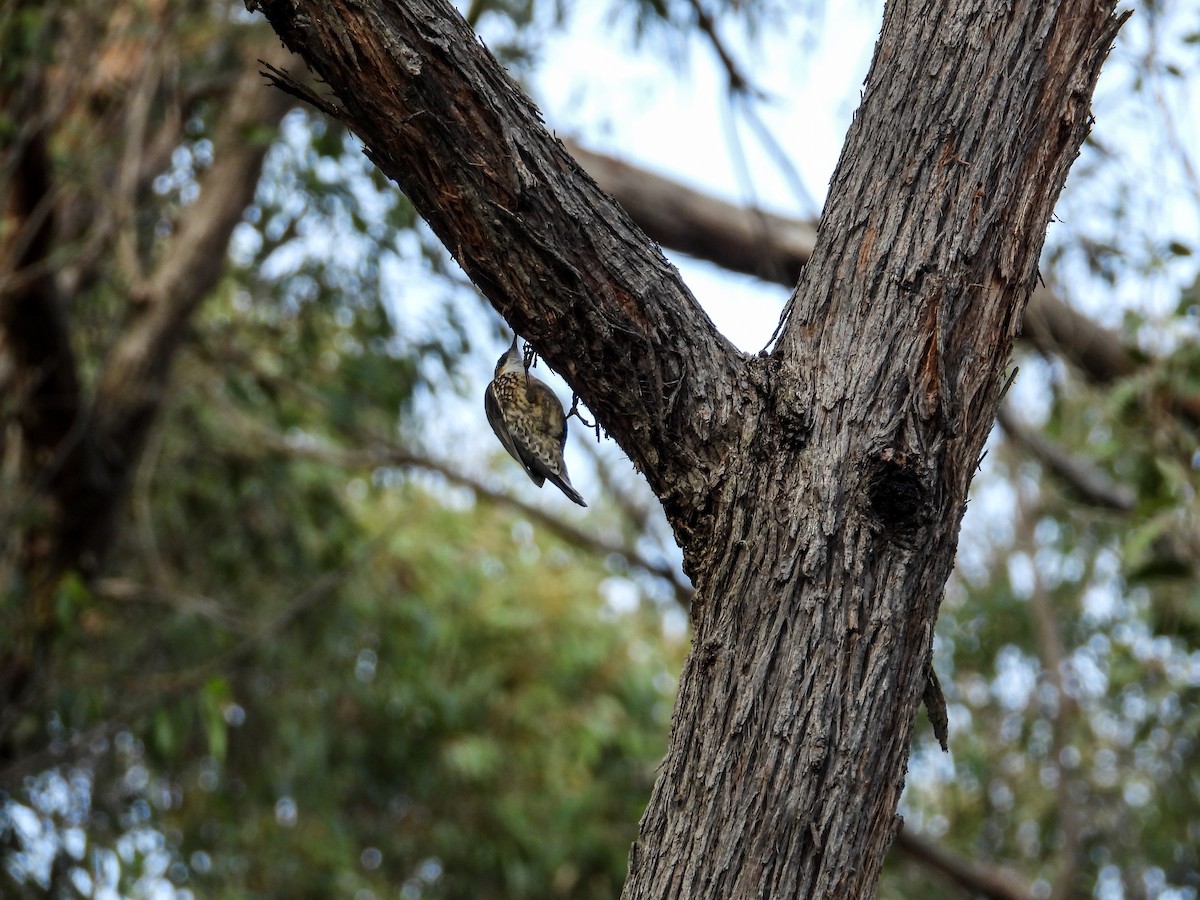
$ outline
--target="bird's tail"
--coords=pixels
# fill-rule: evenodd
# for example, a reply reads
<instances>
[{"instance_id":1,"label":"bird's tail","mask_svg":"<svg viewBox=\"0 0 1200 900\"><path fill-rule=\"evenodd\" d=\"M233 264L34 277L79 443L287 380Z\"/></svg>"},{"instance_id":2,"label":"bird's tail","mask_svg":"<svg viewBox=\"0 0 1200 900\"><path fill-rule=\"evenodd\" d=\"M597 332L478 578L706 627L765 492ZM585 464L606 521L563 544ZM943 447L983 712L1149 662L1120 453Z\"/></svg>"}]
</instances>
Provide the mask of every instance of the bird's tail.
<instances>
[{"instance_id":1,"label":"bird's tail","mask_svg":"<svg viewBox=\"0 0 1200 900\"><path fill-rule=\"evenodd\" d=\"M588 507L580 494L571 484L565 473L561 477L553 474L548 474L547 479L557 486L571 501L582 507Z\"/></svg>"}]
</instances>

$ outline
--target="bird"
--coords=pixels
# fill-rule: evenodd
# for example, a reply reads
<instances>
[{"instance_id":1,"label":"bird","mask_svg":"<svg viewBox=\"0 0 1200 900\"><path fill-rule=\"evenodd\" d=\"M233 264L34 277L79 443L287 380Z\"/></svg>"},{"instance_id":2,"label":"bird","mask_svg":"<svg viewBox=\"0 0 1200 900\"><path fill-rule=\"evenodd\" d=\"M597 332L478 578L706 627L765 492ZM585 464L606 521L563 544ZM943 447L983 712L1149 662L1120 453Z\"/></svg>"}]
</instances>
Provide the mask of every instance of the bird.
<instances>
[{"instance_id":1,"label":"bird","mask_svg":"<svg viewBox=\"0 0 1200 900\"><path fill-rule=\"evenodd\" d=\"M567 434L566 417L559 399L552 389L529 371L518 348L518 338L515 334L511 346L497 361L493 379L485 391L485 412L490 425L509 454L520 463L534 483L540 488L547 479L556 486L573 502L583 507L588 506L570 481L563 456Z\"/></svg>"}]
</instances>

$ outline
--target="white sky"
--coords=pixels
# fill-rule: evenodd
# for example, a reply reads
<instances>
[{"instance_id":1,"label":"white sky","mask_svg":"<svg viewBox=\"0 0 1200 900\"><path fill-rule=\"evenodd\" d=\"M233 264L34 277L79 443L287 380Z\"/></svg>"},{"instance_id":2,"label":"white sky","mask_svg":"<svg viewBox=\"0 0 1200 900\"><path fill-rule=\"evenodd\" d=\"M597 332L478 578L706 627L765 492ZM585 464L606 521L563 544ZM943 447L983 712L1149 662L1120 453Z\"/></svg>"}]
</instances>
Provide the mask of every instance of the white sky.
<instances>
[{"instance_id":1,"label":"white sky","mask_svg":"<svg viewBox=\"0 0 1200 900\"><path fill-rule=\"evenodd\" d=\"M621 158L735 203L754 203L779 214L808 218L816 215L834 167L870 61L881 13L858 3L831 4L814 38L780 29L759 35L751 50L733 30L723 37L744 64L746 73L770 98L754 106L800 175L808 201L797 193L743 118L725 100L725 76L707 42L693 38L687 58L673 63L658 52L653 38L636 51L629 50L628 24L617 23L597 4L581 10L564 36L550 40L537 83L537 98L548 124L560 134L577 138L589 148ZM720 329L742 350L758 351L770 337L788 291L673 255L686 281Z\"/></svg>"},{"instance_id":2,"label":"white sky","mask_svg":"<svg viewBox=\"0 0 1200 900\"><path fill-rule=\"evenodd\" d=\"M825 3L821 18L806 32L800 23L766 30L749 43L727 22L721 35L753 82L766 91L770 99L753 107L800 175L809 202L798 196L744 118L725 101L725 76L705 38L694 36L682 60L667 59L655 38L632 50L628 22L611 18L607 4L588 4L576 12L565 34L550 39L535 78L536 96L550 127L587 145L735 202L754 203L786 215L813 217L822 201L865 77L882 17L882 3L860 2ZM1168 26L1187 28L1184 15L1154 18L1142 7L1124 28L1095 95L1096 134L1124 160L1124 170L1138 180L1140 189L1128 208L1156 241L1200 239L1200 187L1164 161L1170 152L1160 128L1163 112L1130 102L1129 69L1121 64L1154 51L1187 69L1186 47L1156 32ZM744 350L758 351L772 332L784 291L675 257L684 277L722 331ZM1173 312L1183 280L1194 272L1194 263L1184 260L1159 272L1130 272L1111 290L1092 285L1073 291L1070 299L1088 314L1119 328L1124 309L1134 308L1160 318ZM1165 79L1157 91L1184 147L1200 148L1200 89ZM1060 216L1084 215L1066 201L1060 205Z\"/></svg>"}]
</instances>

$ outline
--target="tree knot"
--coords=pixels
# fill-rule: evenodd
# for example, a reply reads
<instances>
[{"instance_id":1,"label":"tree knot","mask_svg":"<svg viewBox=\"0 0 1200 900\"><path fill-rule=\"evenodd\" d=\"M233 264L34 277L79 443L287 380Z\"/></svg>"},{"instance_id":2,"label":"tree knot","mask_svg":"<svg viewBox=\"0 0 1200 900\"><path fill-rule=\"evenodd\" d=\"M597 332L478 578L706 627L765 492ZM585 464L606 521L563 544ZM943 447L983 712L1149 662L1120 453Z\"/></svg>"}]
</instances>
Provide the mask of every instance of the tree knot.
<instances>
[{"instance_id":1,"label":"tree knot","mask_svg":"<svg viewBox=\"0 0 1200 900\"><path fill-rule=\"evenodd\" d=\"M919 458L916 454L903 451L893 447L887 447L874 454L870 461L866 482L867 497L872 511L879 522L887 528L898 532L907 533L914 531L923 523L925 507L926 489L918 469Z\"/></svg>"}]
</instances>

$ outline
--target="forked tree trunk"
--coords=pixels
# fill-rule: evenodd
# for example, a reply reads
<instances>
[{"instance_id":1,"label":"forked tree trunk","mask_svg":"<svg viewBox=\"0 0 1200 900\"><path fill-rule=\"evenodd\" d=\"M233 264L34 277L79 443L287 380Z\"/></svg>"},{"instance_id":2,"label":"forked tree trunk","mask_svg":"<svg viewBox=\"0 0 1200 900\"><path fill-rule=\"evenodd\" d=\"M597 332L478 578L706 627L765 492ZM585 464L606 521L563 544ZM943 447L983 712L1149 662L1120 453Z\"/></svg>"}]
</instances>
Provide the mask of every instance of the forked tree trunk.
<instances>
[{"instance_id":1,"label":"forked tree trunk","mask_svg":"<svg viewBox=\"0 0 1200 900\"><path fill-rule=\"evenodd\" d=\"M912 724L926 682L935 616L951 566L968 487L988 433L1051 210L1085 133L1095 78L1118 27L1111 2L1096 0L895 0L889 4L865 92L835 175L812 257L788 309L775 352L757 358L738 353L717 333L668 264L544 129L538 115L454 12L441 0L258 0L279 34L335 90L338 103L310 98L351 125L496 307L584 399L662 499L696 586L694 647L683 671L667 756L630 856L625 898L862 897L871 895L895 828Z\"/></svg>"}]
</instances>

